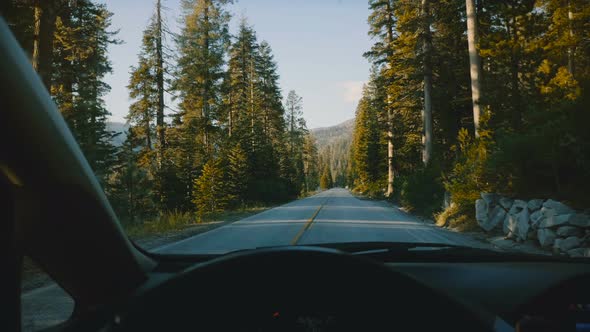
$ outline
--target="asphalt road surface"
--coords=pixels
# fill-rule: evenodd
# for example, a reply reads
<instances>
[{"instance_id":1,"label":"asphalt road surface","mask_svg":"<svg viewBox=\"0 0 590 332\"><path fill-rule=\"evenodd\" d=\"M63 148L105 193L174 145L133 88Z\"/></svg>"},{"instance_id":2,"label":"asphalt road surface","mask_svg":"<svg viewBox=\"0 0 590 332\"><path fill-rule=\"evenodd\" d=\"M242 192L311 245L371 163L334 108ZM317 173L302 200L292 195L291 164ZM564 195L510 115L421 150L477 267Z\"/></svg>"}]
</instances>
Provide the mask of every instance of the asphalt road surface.
<instances>
[{"instance_id":1,"label":"asphalt road surface","mask_svg":"<svg viewBox=\"0 0 590 332\"><path fill-rule=\"evenodd\" d=\"M297 200L225 226L186 239L160 248L156 251L163 253L201 254L210 253L225 253L234 250L286 245L303 245L342 242L369 242L373 241L438 243L477 246L482 244L460 234L451 232L421 221L417 218L383 202L358 199L345 189L335 188L301 200Z\"/></svg>"},{"instance_id":2,"label":"asphalt road surface","mask_svg":"<svg viewBox=\"0 0 590 332\"><path fill-rule=\"evenodd\" d=\"M181 253L185 254L214 253L224 253L234 250L272 246L345 242L386 241L400 242L421 242L481 246L482 243L462 234L452 232L421 221L417 218L385 202L357 199L346 190L337 188L323 192L311 197L294 201L222 227L155 249L159 253ZM67 319L73 310L73 300L60 288L54 284L29 291L22 295L23 323L24 331L32 331L52 326Z\"/></svg>"}]
</instances>

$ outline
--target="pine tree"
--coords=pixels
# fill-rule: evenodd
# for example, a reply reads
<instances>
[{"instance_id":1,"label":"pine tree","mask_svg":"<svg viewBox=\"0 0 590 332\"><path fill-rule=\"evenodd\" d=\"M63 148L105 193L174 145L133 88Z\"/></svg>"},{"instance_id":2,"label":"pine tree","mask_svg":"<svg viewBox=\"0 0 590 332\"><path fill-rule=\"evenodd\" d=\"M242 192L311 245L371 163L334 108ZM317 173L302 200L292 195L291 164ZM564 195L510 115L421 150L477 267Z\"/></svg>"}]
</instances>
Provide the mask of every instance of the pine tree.
<instances>
[{"instance_id":1,"label":"pine tree","mask_svg":"<svg viewBox=\"0 0 590 332\"><path fill-rule=\"evenodd\" d=\"M283 116L284 110L282 103L282 99L281 90L278 83L279 77L277 72L278 68L273 56L271 46L265 41L261 41L259 48L257 69L258 83L258 90L260 97L261 119L257 119L261 122L263 144L268 144L272 145L272 149L276 150L277 145L282 144L282 137L285 125Z\"/></svg>"},{"instance_id":2,"label":"pine tree","mask_svg":"<svg viewBox=\"0 0 590 332\"><path fill-rule=\"evenodd\" d=\"M433 142L433 136L432 99L433 79L432 66L433 48L431 26L430 0L422 0L421 8L422 12L422 16L421 18L423 27L422 32L423 53L422 66L424 78L423 83L424 96L423 107L423 112L422 116L423 120L423 148L422 159L424 166L428 166L432 158Z\"/></svg>"},{"instance_id":3,"label":"pine tree","mask_svg":"<svg viewBox=\"0 0 590 332\"><path fill-rule=\"evenodd\" d=\"M228 207L231 200L229 193L228 194L222 163L220 159L212 158L204 166L201 175L195 180L194 185L193 203L195 204L200 219L209 214L221 212Z\"/></svg>"},{"instance_id":4,"label":"pine tree","mask_svg":"<svg viewBox=\"0 0 590 332\"><path fill-rule=\"evenodd\" d=\"M34 3L34 36L33 41L32 64L33 68L37 71L47 89L51 90L52 57L53 53L52 51L54 35L56 15L56 6L57 2L53 1L46 1L36 0Z\"/></svg>"},{"instance_id":5,"label":"pine tree","mask_svg":"<svg viewBox=\"0 0 590 332\"><path fill-rule=\"evenodd\" d=\"M164 82L165 81L164 74L166 70L164 65L165 61L164 57L164 35L163 28L164 24L161 11L161 0L157 0L156 7L156 14L153 24L155 48L155 75L157 94L156 128L157 139L158 143L157 162L161 172L166 145L165 131L166 131L164 119L165 115L164 113L165 106L164 95L165 91Z\"/></svg>"},{"instance_id":6,"label":"pine tree","mask_svg":"<svg viewBox=\"0 0 590 332\"><path fill-rule=\"evenodd\" d=\"M153 58L149 58L146 53L150 52L149 48L153 42L149 29L144 32L142 51L139 56L139 63L137 67L132 67L130 81L128 86L130 98L136 100L131 104L127 118L128 123L134 128L136 128L136 135L143 140L142 149L149 151L153 150L153 145L152 141L155 135L154 125L158 103L157 91L155 75L154 71L155 63Z\"/></svg>"},{"instance_id":7,"label":"pine tree","mask_svg":"<svg viewBox=\"0 0 590 332\"><path fill-rule=\"evenodd\" d=\"M395 4L395 0L369 0L369 6L371 13L368 18L369 26L369 35L377 40L369 52L365 52L365 57L369 58L377 66L384 65L384 75L386 90L393 83L395 70L394 69L394 31L396 27ZM394 97L390 96L388 91L388 95L385 98L385 103L384 108L386 112L387 153L387 158L388 178L386 196L393 196L394 186L394 134L394 109L391 103Z\"/></svg>"},{"instance_id":8,"label":"pine tree","mask_svg":"<svg viewBox=\"0 0 590 332\"><path fill-rule=\"evenodd\" d=\"M187 0L182 3L184 12L182 30L176 41L179 53L173 88L178 93L180 111L175 116L171 130L168 134L170 143L168 148L175 150L169 152L175 170L178 187L174 190L183 194L180 202L172 203L187 210L192 199L192 188L194 180L200 173L203 165L213 156L219 119L221 85L224 74L225 56L229 42L228 24L230 17L224 7L231 1L217 0Z\"/></svg>"},{"instance_id":9,"label":"pine tree","mask_svg":"<svg viewBox=\"0 0 590 332\"><path fill-rule=\"evenodd\" d=\"M142 47L138 57L138 66L132 68L129 86L130 98L135 101L131 104L127 120L137 135L144 143L139 146L141 150L138 162L139 166L149 173L153 181L153 188L156 193L155 197L162 208L167 208L166 175L171 170L167 169L168 162L164 160L166 145L164 115L164 64L162 19L160 0L156 4L156 12L143 34Z\"/></svg>"},{"instance_id":10,"label":"pine tree","mask_svg":"<svg viewBox=\"0 0 590 332\"><path fill-rule=\"evenodd\" d=\"M330 170L329 163L326 163L323 170L322 175L320 179L320 188L324 190L329 189L333 187L333 182L332 175Z\"/></svg>"},{"instance_id":11,"label":"pine tree","mask_svg":"<svg viewBox=\"0 0 590 332\"><path fill-rule=\"evenodd\" d=\"M257 106L257 95L256 86L257 76L256 69L258 45L256 38L256 34L252 27L248 26L246 19L242 18L236 40L231 47L228 72L229 76L229 96L230 104L227 109L228 113L226 118L227 122L228 133L233 139L243 141L244 145L243 147L250 155L253 148L253 134L255 129Z\"/></svg>"},{"instance_id":12,"label":"pine tree","mask_svg":"<svg viewBox=\"0 0 590 332\"><path fill-rule=\"evenodd\" d=\"M138 161L141 157L137 147L142 147L144 143L142 139L135 135L135 130L132 128L127 131L127 137L123 145L116 154L116 161L108 178L109 188L109 198L115 209L124 222L134 223L141 222L146 218L152 216L156 211L156 206L154 205L153 188L150 176L146 170L138 165Z\"/></svg>"},{"instance_id":13,"label":"pine tree","mask_svg":"<svg viewBox=\"0 0 590 332\"><path fill-rule=\"evenodd\" d=\"M107 54L109 44L115 44L120 42L113 37L116 33L108 30L110 26L112 13L107 10L105 5L95 4L89 1L66 3L61 11L56 27L53 46L53 67L57 69L52 71L52 93L63 115L91 166L100 180L103 184L114 162L115 149L111 143L113 133L109 132L106 127L107 117L111 114L105 109L102 97L111 89L102 79L113 70Z\"/></svg>"},{"instance_id":14,"label":"pine tree","mask_svg":"<svg viewBox=\"0 0 590 332\"><path fill-rule=\"evenodd\" d=\"M317 189L319 185L319 165L317 145L315 137L311 134L308 133L305 137L304 141L303 150L303 158L305 179L304 184L304 191L307 192L313 191Z\"/></svg>"},{"instance_id":15,"label":"pine tree","mask_svg":"<svg viewBox=\"0 0 590 332\"><path fill-rule=\"evenodd\" d=\"M227 152L227 158L228 188L228 192L235 205L242 204L247 200L247 186L250 180L250 173L248 167L248 159L247 155L240 145L236 144Z\"/></svg>"},{"instance_id":16,"label":"pine tree","mask_svg":"<svg viewBox=\"0 0 590 332\"><path fill-rule=\"evenodd\" d=\"M355 127L353 137L355 169L359 182L359 189L364 192L375 185L380 179L380 169L381 163L379 159L381 155L380 151L381 147L379 143L380 131L375 109L371 107L370 92L365 86L363 95L358 105L355 117Z\"/></svg>"},{"instance_id":17,"label":"pine tree","mask_svg":"<svg viewBox=\"0 0 590 332\"><path fill-rule=\"evenodd\" d=\"M304 138L307 133L306 123L303 117L303 108L302 99L293 89L289 93L285 102L285 121L287 150L292 161L293 165L294 174L291 175L290 181L296 192L300 192L305 181L303 155L303 150Z\"/></svg>"}]
</instances>

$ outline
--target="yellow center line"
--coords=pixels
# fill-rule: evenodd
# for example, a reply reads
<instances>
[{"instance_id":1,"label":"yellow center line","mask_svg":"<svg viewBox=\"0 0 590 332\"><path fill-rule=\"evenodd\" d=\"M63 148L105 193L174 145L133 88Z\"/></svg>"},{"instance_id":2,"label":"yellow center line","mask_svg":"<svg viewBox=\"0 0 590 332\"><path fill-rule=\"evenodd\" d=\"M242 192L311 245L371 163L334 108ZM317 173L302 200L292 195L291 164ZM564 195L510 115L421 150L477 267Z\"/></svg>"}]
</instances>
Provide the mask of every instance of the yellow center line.
<instances>
[{"instance_id":1,"label":"yellow center line","mask_svg":"<svg viewBox=\"0 0 590 332\"><path fill-rule=\"evenodd\" d=\"M316 218L320 211L326 203L327 199L318 207L318 208L314 213L311 218L309 218L305 224L296 235L292 240L290 244L292 245L296 245L299 240L306 230L308 230L311 226L315 218Z\"/></svg>"}]
</instances>

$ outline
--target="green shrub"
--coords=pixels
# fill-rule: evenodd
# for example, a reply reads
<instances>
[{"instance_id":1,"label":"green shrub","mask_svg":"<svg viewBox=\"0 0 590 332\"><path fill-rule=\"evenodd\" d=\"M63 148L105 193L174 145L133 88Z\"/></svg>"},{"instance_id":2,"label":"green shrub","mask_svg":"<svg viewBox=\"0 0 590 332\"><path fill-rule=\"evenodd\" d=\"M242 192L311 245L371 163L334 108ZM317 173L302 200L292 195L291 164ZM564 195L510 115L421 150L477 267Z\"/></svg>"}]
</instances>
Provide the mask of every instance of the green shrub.
<instances>
[{"instance_id":1,"label":"green shrub","mask_svg":"<svg viewBox=\"0 0 590 332\"><path fill-rule=\"evenodd\" d=\"M387 185L385 181L373 181L375 182L361 183L356 186L354 190L358 192L367 197L377 199L381 199L385 198L385 189Z\"/></svg>"},{"instance_id":2,"label":"green shrub","mask_svg":"<svg viewBox=\"0 0 590 332\"><path fill-rule=\"evenodd\" d=\"M207 214L221 212L226 209L233 199L232 195L229 192L228 186L220 159L210 159L204 166L201 176L195 180L193 189L194 197L193 203L195 204L200 220Z\"/></svg>"},{"instance_id":3,"label":"green shrub","mask_svg":"<svg viewBox=\"0 0 590 332\"><path fill-rule=\"evenodd\" d=\"M297 197L298 192L293 189L294 187L289 180L276 177L271 177L264 179L256 179L251 181L248 187L247 203L275 203L284 202Z\"/></svg>"},{"instance_id":4,"label":"green shrub","mask_svg":"<svg viewBox=\"0 0 590 332\"><path fill-rule=\"evenodd\" d=\"M431 216L441 208L444 194L444 189L440 177L440 169L436 166L430 166L430 167L418 169L411 174L400 178L398 190L399 194L399 200L402 205L417 213L427 216Z\"/></svg>"},{"instance_id":5,"label":"green shrub","mask_svg":"<svg viewBox=\"0 0 590 332\"><path fill-rule=\"evenodd\" d=\"M435 219L436 225L443 227L445 227L449 225L455 216L456 217L460 212L460 211L456 203L451 203L447 208L440 212L436 214L435 215Z\"/></svg>"},{"instance_id":6,"label":"green shrub","mask_svg":"<svg viewBox=\"0 0 590 332\"><path fill-rule=\"evenodd\" d=\"M458 136L458 145L453 147L458 153L458 159L443 181L444 187L451 195L452 202L457 205L460 212L466 214L471 220L475 216L474 203L479 198L481 192L490 192L494 191L493 181L490 181L491 173L488 168L489 155L493 147L492 132L483 125L477 138L473 137L465 128L461 129Z\"/></svg>"},{"instance_id":7,"label":"green shrub","mask_svg":"<svg viewBox=\"0 0 590 332\"><path fill-rule=\"evenodd\" d=\"M143 220L142 222L128 223L123 224L126 233L132 238L140 238L148 235L161 234L171 231L180 230L195 224L197 219L194 213L180 211L178 210L168 211L169 212L162 213L151 219Z\"/></svg>"},{"instance_id":8,"label":"green shrub","mask_svg":"<svg viewBox=\"0 0 590 332\"><path fill-rule=\"evenodd\" d=\"M529 125L520 132L498 131L497 138L497 148L490 157L489 167L503 176L497 181L504 192L508 192L522 198L549 197L570 202L574 206L585 208L590 204L590 199L586 192L590 183L590 131L587 126L590 121L590 108L589 97L585 96L578 103L558 105L549 110L541 110L533 109L526 113Z\"/></svg>"}]
</instances>

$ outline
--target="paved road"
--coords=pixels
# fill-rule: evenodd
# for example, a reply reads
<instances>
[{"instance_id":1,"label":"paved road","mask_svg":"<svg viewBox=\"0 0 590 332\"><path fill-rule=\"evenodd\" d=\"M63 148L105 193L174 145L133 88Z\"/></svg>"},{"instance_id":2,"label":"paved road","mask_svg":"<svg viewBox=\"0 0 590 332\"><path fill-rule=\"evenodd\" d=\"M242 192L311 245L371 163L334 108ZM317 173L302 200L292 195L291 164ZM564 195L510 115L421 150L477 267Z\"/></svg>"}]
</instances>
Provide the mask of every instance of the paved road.
<instances>
[{"instance_id":1,"label":"paved road","mask_svg":"<svg viewBox=\"0 0 590 332\"><path fill-rule=\"evenodd\" d=\"M384 202L357 199L345 189L335 188L305 199L297 200L217 229L159 248L157 251L163 253L225 253L233 250L282 245L345 242L383 241L404 242L428 242L477 246L482 244L467 237L427 224L412 216Z\"/></svg>"},{"instance_id":2,"label":"paved road","mask_svg":"<svg viewBox=\"0 0 590 332\"><path fill-rule=\"evenodd\" d=\"M337 242L381 241L427 242L481 246L481 243L461 234L451 232L420 221L419 219L383 202L357 199L344 189L332 189L308 198L297 200L225 226L155 249L162 253L223 253L234 250L270 246L298 244L313 244ZM73 302L62 289L54 284L22 294L24 331L32 331L54 325L67 319L73 309Z\"/></svg>"}]
</instances>

